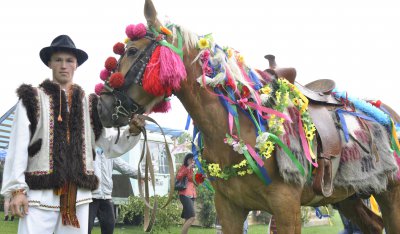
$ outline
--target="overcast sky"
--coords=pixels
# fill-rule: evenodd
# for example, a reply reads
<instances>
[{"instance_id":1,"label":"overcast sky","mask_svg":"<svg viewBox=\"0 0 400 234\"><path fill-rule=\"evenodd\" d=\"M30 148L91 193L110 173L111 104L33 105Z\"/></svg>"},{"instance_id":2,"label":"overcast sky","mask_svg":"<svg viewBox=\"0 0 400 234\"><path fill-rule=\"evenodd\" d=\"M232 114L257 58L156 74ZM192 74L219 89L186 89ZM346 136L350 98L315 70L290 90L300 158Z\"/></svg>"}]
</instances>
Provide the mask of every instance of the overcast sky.
<instances>
[{"instance_id":1,"label":"overcast sky","mask_svg":"<svg viewBox=\"0 0 400 234\"><path fill-rule=\"evenodd\" d=\"M319 78L327 78L334 79L341 90L346 90L351 96L363 98L379 99L391 105L395 110L400 111L399 78L398 67L400 51L400 8L395 1L352 1L346 0L327 1L315 0L291 1L277 0L273 1L259 0L233 1L201 0L153 0L161 18L167 17L173 22L182 25L200 35L213 33L215 41L222 46L230 46L243 54L248 65L262 70L267 67L267 62L263 57L267 54L275 54L279 67L293 66L298 72L297 81L304 84ZM145 23L143 12L144 0L116 1L92 1L17 0L2 2L0 8L0 59L2 72L0 90L0 116L16 103L17 99L15 93L16 88L23 83L36 85L46 78L50 78L51 70L44 66L39 57L39 50L49 45L54 38L61 34L67 34L72 37L77 47L86 51L89 55L89 60L76 71L74 81L85 89L88 93L93 91L94 85L100 81L99 74L107 57L114 56L111 46L125 38L125 27L129 24ZM168 116L152 115L162 126L184 129L187 114L175 97L172 109Z\"/></svg>"}]
</instances>

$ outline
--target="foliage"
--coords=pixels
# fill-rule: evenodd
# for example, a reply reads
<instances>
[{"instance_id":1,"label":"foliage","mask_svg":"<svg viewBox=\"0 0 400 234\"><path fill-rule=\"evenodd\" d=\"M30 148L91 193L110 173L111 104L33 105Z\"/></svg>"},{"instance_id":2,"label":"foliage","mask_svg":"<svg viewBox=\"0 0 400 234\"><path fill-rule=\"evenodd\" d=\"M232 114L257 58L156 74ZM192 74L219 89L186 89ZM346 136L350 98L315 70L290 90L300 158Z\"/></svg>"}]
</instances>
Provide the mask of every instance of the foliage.
<instances>
[{"instance_id":1,"label":"foliage","mask_svg":"<svg viewBox=\"0 0 400 234\"><path fill-rule=\"evenodd\" d=\"M307 227L302 227L302 233L305 234L320 234L318 233L335 234L344 228L343 227L340 217L336 211L332 220L333 226L324 225L326 226ZM115 229L114 233L123 234L129 234L133 233L140 234L145 234L142 227L137 226L123 225L117 225ZM1 220L0 221L1 234L13 234L17 233L18 225L18 217L12 222L5 222ZM192 234L215 234L216 232L215 228L202 228L194 226L195 227L191 227L189 233ZM253 234L266 233L267 225L250 225L249 227L248 234ZM180 233L181 226L172 226L169 230L161 231L160 234L175 233ZM92 231L93 234L101 234L100 228L99 226L95 226ZM4 213L0 211L0 218L4 218Z\"/></svg>"},{"instance_id":2,"label":"foliage","mask_svg":"<svg viewBox=\"0 0 400 234\"><path fill-rule=\"evenodd\" d=\"M314 212L314 208L307 206L302 206L301 209L301 219L302 225L308 222L309 222L311 214L311 212Z\"/></svg>"},{"instance_id":3,"label":"foliage","mask_svg":"<svg viewBox=\"0 0 400 234\"><path fill-rule=\"evenodd\" d=\"M192 137L188 132L184 132L177 138L178 144L183 144L187 142L191 142Z\"/></svg>"},{"instance_id":4,"label":"foliage","mask_svg":"<svg viewBox=\"0 0 400 234\"><path fill-rule=\"evenodd\" d=\"M155 195L159 205L159 208L157 209L156 220L153 230L155 232L159 232L162 230L169 229L171 226L179 224L181 212L180 202L175 198L169 203L167 207L161 209L160 207L168 201L168 196L161 196ZM121 219L125 224L136 225L143 225L144 209L145 204L142 198L135 196L130 196L127 203L121 206L119 219ZM150 203L153 204L154 200L154 196L150 198Z\"/></svg>"},{"instance_id":5,"label":"foliage","mask_svg":"<svg viewBox=\"0 0 400 234\"><path fill-rule=\"evenodd\" d=\"M216 212L214 202L214 196L213 192L209 190L204 186L198 186L197 189L197 196L196 203L200 206L200 210L198 214L198 219L203 226L206 227L211 227L215 224L216 216Z\"/></svg>"},{"instance_id":6,"label":"foliage","mask_svg":"<svg viewBox=\"0 0 400 234\"><path fill-rule=\"evenodd\" d=\"M257 216L256 213L258 212L254 211L253 212L254 216L257 223L268 224L270 219L271 219L272 215L269 213L265 211L260 211L260 212Z\"/></svg>"}]
</instances>

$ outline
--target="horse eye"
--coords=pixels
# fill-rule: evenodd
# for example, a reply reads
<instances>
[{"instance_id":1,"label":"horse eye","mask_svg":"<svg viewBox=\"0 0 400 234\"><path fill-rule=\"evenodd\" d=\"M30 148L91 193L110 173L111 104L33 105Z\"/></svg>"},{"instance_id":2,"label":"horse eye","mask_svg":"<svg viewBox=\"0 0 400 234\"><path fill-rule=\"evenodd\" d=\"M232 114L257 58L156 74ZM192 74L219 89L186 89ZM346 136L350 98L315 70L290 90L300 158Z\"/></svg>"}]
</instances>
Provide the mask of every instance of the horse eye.
<instances>
[{"instance_id":1,"label":"horse eye","mask_svg":"<svg viewBox=\"0 0 400 234\"><path fill-rule=\"evenodd\" d=\"M136 48L130 48L127 52L127 56L133 56L137 53L138 49Z\"/></svg>"}]
</instances>

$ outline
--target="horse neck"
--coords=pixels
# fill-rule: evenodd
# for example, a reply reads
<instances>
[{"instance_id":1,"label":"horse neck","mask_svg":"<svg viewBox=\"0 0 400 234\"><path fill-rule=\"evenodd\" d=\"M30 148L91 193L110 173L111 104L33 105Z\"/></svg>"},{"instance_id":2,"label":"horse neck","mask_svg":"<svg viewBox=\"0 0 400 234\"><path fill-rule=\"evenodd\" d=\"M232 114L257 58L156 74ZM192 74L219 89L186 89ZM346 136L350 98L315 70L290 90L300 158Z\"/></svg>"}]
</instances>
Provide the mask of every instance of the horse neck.
<instances>
[{"instance_id":1,"label":"horse neck","mask_svg":"<svg viewBox=\"0 0 400 234\"><path fill-rule=\"evenodd\" d=\"M192 64L193 61L197 55L198 51L195 49L191 49L184 57L184 62L187 74L187 79L181 83L181 89L176 94L176 95L190 115L193 121L205 137L218 138L221 142L228 128L227 123L227 114L221 105L218 97L214 95L211 89L202 87L199 84L196 80L198 77L202 75L202 70L200 66L197 62Z\"/></svg>"}]
</instances>

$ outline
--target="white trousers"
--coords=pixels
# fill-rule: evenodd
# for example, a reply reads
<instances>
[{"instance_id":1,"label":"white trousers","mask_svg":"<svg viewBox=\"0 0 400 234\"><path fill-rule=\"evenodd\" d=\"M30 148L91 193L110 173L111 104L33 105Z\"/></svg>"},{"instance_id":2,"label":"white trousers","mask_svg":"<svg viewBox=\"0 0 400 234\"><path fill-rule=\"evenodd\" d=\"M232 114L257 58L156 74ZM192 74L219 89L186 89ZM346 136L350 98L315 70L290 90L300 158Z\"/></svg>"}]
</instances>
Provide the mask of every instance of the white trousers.
<instances>
[{"instance_id":1,"label":"white trousers","mask_svg":"<svg viewBox=\"0 0 400 234\"><path fill-rule=\"evenodd\" d=\"M28 214L24 218L20 218L18 228L18 234L78 234L88 234L88 224L89 208L89 204L84 204L76 207L76 214L81 228L77 228L69 225L63 225L60 211L51 211L47 210L39 209L35 207L29 207Z\"/></svg>"}]
</instances>

